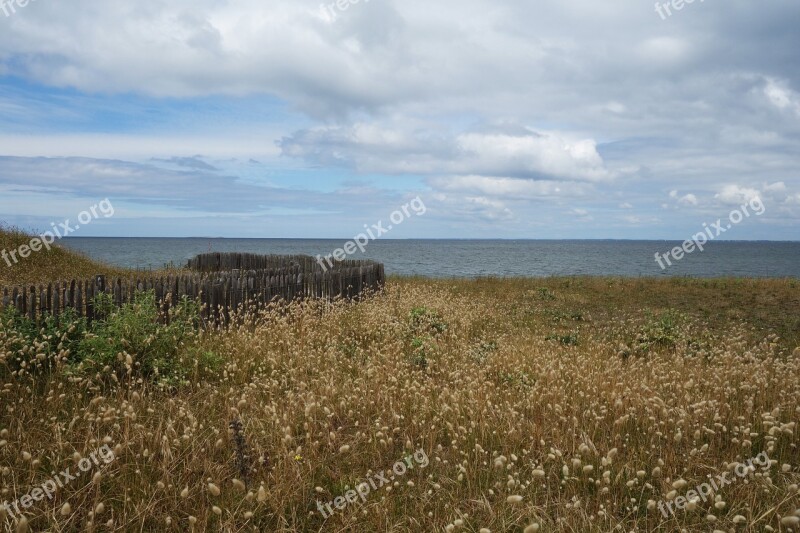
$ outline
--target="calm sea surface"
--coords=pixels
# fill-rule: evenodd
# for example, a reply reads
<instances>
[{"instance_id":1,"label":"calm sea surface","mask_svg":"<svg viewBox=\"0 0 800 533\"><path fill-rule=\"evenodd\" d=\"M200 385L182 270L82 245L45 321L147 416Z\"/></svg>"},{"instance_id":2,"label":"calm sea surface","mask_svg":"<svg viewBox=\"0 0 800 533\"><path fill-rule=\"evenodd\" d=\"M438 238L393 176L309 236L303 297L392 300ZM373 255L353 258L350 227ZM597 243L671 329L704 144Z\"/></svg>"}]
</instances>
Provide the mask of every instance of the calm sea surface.
<instances>
[{"instance_id":1,"label":"calm sea surface","mask_svg":"<svg viewBox=\"0 0 800 533\"><path fill-rule=\"evenodd\" d=\"M704 252L694 252L662 271L653 257L656 252L666 252L681 243L662 241L596 241L566 240L562 241L458 240L378 240L368 244L365 254L356 253L351 259L373 259L384 263L389 274L441 277L585 275L714 277L719 276L780 277L800 277L800 242L740 242L720 241L709 243ZM203 252L247 252L261 254L329 254L344 244L343 240L283 239L133 238L95 238L75 237L62 240L62 244L96 259L119 266L145 269L161 267L168 263L183 266L190 257Z\"/></svg>"}]
</instances>

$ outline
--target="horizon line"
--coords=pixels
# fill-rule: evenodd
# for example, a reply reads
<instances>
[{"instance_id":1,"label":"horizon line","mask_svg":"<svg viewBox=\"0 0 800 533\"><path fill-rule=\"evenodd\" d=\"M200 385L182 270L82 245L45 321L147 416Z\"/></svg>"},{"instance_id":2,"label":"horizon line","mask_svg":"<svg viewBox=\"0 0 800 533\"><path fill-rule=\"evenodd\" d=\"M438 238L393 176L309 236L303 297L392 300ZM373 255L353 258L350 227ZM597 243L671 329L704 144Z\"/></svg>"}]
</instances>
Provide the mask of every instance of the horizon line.
<instances>
[{"instance_id":1,"label":"horizon line","mask_svg":"<svg viewBox=\"0 0 800 533\"><path fill-rule=\"evenodd\" d=\"M513 242L518 241L541 242L571 241L592 242L614 241L619 242L685 242L686 239L652 238L612 238L608 237L590 238L511 238L497 237L475 238L443 237L414 237L412 238L381 238L370 241L370 243L384 241L501 241ZM185 239L208 240L301 240L318 241L350 241L352 237L255 237L189 236L64 236L61 241L85 239ZM745 243L800 243L800 240L778 239L716 239L712 242Z\"/></svg>"}]
</instances>

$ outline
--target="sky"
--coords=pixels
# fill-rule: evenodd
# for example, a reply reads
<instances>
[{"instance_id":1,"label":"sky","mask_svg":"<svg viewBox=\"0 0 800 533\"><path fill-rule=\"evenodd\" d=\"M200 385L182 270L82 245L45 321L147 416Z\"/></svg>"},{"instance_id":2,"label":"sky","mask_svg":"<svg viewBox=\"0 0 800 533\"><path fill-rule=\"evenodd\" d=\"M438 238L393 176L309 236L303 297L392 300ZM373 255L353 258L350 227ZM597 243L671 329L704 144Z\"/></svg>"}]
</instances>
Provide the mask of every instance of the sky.
<instances>
[{"instance_id":1,"label":"sky","mask_svg":"<svg viewBox=\"0 0 800 533\"><path fill-rule=\"evenodd\" d=\"M643 0L436 0L342 0L324 5L315 0L0 0L0 222L40 232L108 199L115 213L84 225L72 236L114 236L350 238L418 197L427 209L382 238L587 239L686 239L755 198L764 203L763 215L748 217L720 238L739 240L800 240L800 3L795 0L699 0L689 3Z\"/></svg>"}]
</instances>

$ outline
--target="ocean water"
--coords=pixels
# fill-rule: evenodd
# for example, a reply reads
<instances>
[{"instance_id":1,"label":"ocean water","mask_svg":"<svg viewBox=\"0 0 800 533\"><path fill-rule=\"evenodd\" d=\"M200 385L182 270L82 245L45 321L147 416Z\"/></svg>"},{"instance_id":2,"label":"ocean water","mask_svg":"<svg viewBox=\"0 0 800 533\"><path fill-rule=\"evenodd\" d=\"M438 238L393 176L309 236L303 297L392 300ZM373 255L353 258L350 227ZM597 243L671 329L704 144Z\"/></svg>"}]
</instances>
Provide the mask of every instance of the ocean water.
<instances>
[{"instance_id":1,"label":"ocean water","mask_svg":"<svg viewBox=\"0 0 800 533\"><path fill-rule=\"evenodd\" d=\"M690 276L695 277L744 276L749 277L800 277L800 242L753 242L719 241L708 243L703 252L696 251L662 271L655 259L656 252L665 253L682 243L665 241L539 240L378 240L367 244L365 254L358 252L351 259L372 259L384 263L388 274L417 275L432 277L526 276L531 277L570 275L608 275L630 277ZM343 246L345 240L283 239L134 238L97 238L73 237L64 239L60 243L100 261L124 267L144 269L160 268L169 263L183 267L189 258L204 252L245 252L263 254L291 254L326 255Z\"/></svg>"}]
</instances>

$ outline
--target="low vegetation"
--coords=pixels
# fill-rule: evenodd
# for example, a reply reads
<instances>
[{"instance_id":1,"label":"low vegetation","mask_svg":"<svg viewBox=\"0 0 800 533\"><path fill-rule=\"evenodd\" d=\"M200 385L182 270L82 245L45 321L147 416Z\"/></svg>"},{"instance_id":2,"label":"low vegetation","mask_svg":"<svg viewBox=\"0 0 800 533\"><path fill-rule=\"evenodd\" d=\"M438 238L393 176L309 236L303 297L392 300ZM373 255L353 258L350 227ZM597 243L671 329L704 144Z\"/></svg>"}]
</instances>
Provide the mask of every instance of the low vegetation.
<instances>
[{"instance_id":1,"label":"low vegetation","mask_svg":"<svg viewBox=\"0 0 800 533\"><path fill-rule=\"evenodd\" d=\"M91 476L80 477L25 510L25 517L0 515L0 528L39 531L462 531L466 532L599 531L798 531L800 460L797 422L800 412L800 284L792 280L641 280L560 278L539 280L456 280L391 279L385 291L359 302L275 304L265 311L242 313L228 331L204 330L191 303L174 307L169 320L156 314L151 294L120 310L106 309L92 326L68 314L38 326L7 312L0 327L0 499L15 502L56 471L71 467L106 443L114 452L114 460ZM325 519L316 504L333 501L368 477L382 472L418 449L431 460ZM665 518L657 506L763 452L772 463Z\"/></svg>"}]
</instances>

